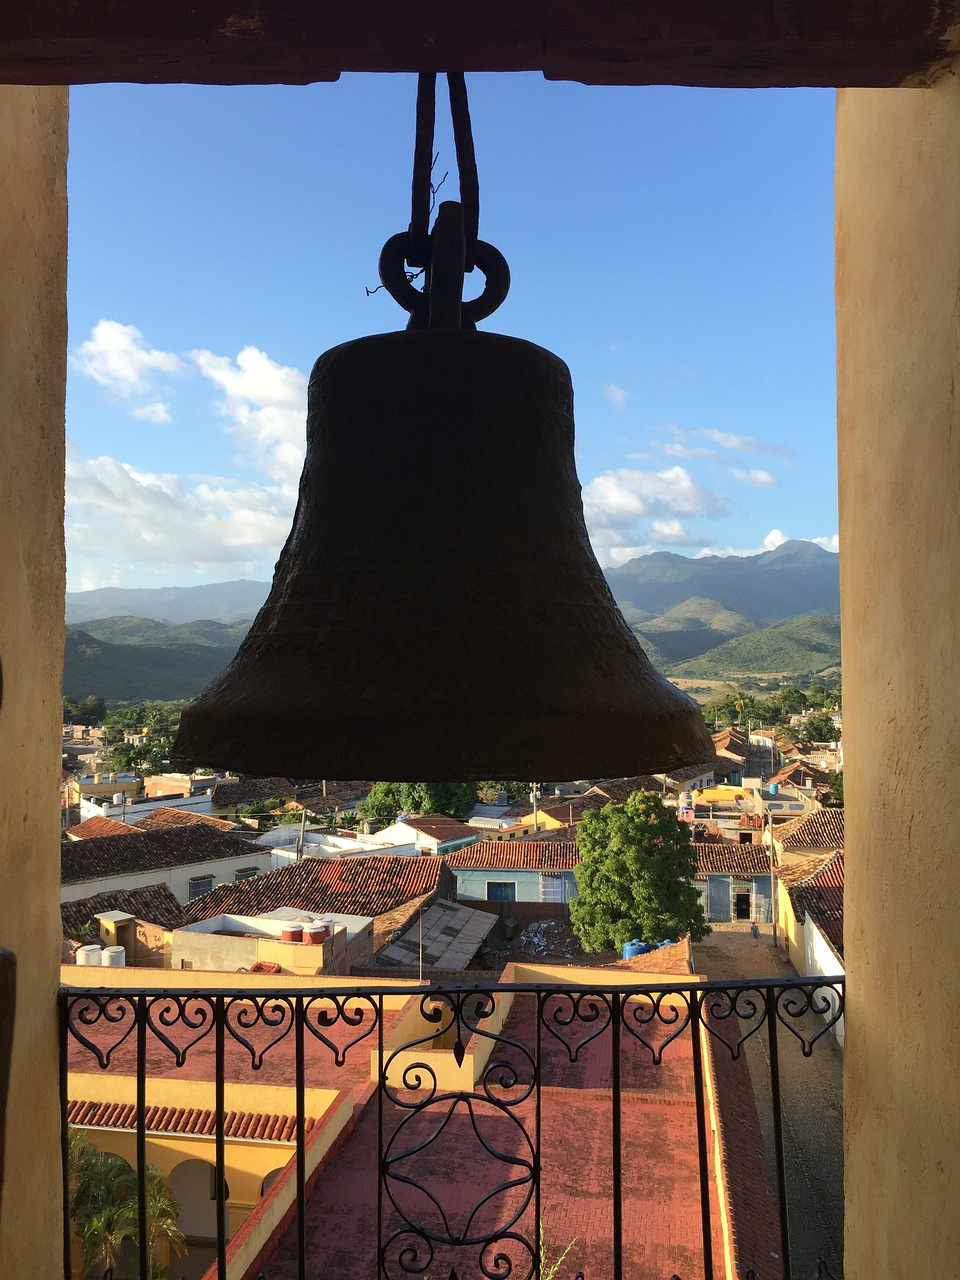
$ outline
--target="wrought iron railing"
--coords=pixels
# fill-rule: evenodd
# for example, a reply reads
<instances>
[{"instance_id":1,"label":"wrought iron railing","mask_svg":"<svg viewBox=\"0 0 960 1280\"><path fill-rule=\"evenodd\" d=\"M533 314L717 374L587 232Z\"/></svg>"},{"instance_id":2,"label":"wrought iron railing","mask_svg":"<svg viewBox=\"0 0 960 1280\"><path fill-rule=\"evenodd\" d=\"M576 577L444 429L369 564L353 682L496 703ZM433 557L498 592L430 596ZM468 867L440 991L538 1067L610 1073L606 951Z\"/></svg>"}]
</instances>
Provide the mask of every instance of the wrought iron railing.
<instances>
[{"instance_id":1,"label":"wrought iron railing","mask_svg":"<svg viewBox=\"0 0 960 1280\"><path fill-rule=\"evenodd\" d=\"M159 1080L169 1092L183 1078L209 1082L216 1252L209 1276L274 1280L326 1279L541 1280L548 1276L608 1280L677 1275L694 1280L753 1274L757 1280L791 1280L790 1123L792 1099L780 1085L783 1056L809 1059L843 1017L843 979L811 980L592 986L512 983L477 986L386 986L180 990L63 987L60 996L65 1205L70 1202L67 1111L85 1072L124 1075L135 1103L126 1128L134 1133L138 1196L136 1240L150 1240L147 1194L150 1095ZM228 1235L228 1090L265 1079L290 1091L292 1123L286 1189L289 1225L258 1246L254 1225L239 1230L256 1265L247 1270ZM350 1088L349 1123L335 1144L306 1102L311 1089ZM71 1277L72 1226L65 1214L64 1275ZM139 1280L150 1280L152 1261L144 1247L135 1266ZM820 1273L839 1274L840 1259L832 1255ZM561 1269L551 1269L571 1241Z\"/></svg>"}]
</instances>

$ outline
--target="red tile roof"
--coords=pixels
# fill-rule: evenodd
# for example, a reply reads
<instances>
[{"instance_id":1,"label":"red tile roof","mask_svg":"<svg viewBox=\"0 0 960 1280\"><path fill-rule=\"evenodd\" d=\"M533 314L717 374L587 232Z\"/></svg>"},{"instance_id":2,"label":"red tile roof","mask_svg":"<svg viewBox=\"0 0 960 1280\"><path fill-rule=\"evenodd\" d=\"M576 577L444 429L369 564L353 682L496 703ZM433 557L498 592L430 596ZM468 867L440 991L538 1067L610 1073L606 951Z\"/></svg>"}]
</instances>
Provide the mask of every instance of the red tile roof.
<instances>
[{"instance_id":1,"label":"red tile roof","mask_svg":"<svg viewBox=\"0 0 960 1280\"><path fill-rule=\"evenodd\" d=\"M96 815L78 823L67 830L65 834L71 839L78 840L111 836L131 835L132 827L120 821L104 815Z\"/></svg>"},{"instance_id":2,"label":"red tile roof","mask_svg":"<svg viewBox=\"0 0 960 1280\"><path fill-rule=\"evenodd\" d=\"M829 786L831 778L830 774L816 766L798 762L792 762L784 767L768 781L767 786L771 783L784 784L802 787L812 786L816 788L825 788Z\"/></svg>"},{"instance_id":3,"label":"red tile roof","mask_svg":"<svg viewBox=\"0 0 960 1280\"><path fill-rule=\"evenodd\" d=\"M125 874L148 872L212 861L243 857L249 860L254 851L250 843L232 835L202 824L176 827L152 831L131 831L124 836L113 836L68 842L61 849L62 884L69 884Z\"/></svg>"},{"instance_id":4,"label":"red tile roof","mask_svg":"<svg viewBox=\"0 0 960 1280\"><path fill-rule=\"evenodd\" d=\"M228 1111L224 1116L224 1132L226 1137L251 1139L292 1144L296 1139L296 1116ZM216 1113L212 1110L163 1106L147 1106L145 1113L145 1124L147 1132L189 1134L214 1136L216 1132ZM132 1130L136 1127L136 1104L72 1100L68 1104L68 1124ZM314 1127L315 1119L307 1116L304 1127L308 1132Z\"/></svg>"},{"instance_id":5,"label":"red tile roof","mask_svg":"<svg viewBox=\"0 0 960 1280\"><path fill-rule=\"evenodd\" d=\"M423 835L444 842L475 836L478 829L447 815L439 814L433 814L422 816L412 816L404 819L403 824Z\"/></svg>"},{"instance_id":6,"label":"red tile roof","mask_svg":"<svg viewBox=\"0 0 960 1280\"><path fill-rule=\"evenodd\" d=\"M395 909L412 898L428 893L452 895L456 884L444 858L434 857L403 857L381 854L341 858L308 857L299 862L244 881L222 884L187 904L185 910L192 923L222 914L255 915L281 907L375 917Z\"/></svg>"},{"instance_id":7,"label":"red tile roof","mask_svg":"<svg viewBox=\"0 0 960 1280\"><path fill-rule=\"evenodd\" d=\"M735 844L731 842L694 843L698 867L697 872L698 876L717 874L749 877L769 873L769 853L763 846Z\"/></svg>"},{"instance_id":8,"label":"red tile roof","mask_svg":"<svg viewBox=\"0 0 960 1280\"><path fill-rule=\"evenodd\" d=\"M179 808L162 806L147 814L131 826L141 831L163 829L180 826L205 825L223 831L236 831L242 829L239 825L228 820Z\"/></svg>"},{"instance_id":9,"label":"red tile roof","mask_svg":"<svg viewBox=\"0 0 960 1280\"><path fill-rule=\"evenodd\" d=\"M774 828L774 838L786 851L807 848L817 848L835 850L844 847L844 810L840 808L826 808L808 815L804 815L790 822Z\"/></svg>"},{"instance_id":10,"label":"red tile roof","mask_svg":"<svg viewBox=\"0 0 960 1280\"><path fill-rule=\"evenodd\" d=\"M166 884L156 884L133 889L116 889L64 903L60 906L64 937L76 939L92 931L86 928L98 913L109 911L123 911L137 918L165 928L176 928L186 922L185 911Z\"/></svg>"},{"instance_id":11,"label":"red tile roof","mask_svg":"<svg viewBox=\"0 0 960 1280\"><path fill-rule=\"evenodd\" d=\"M467 848L445 855L445 860L452 869L505 870L571 870L578 865L581 859L576 841L516 840L512 841L484 841Z\"/></svg>"},{"instance_id":12,"label":"red tile roof","mask_svg":"<svg viewBox=\"0 0 960 1280\"><path fill-rule=\"evenodd\" d=\"M735 727L731 727L713 734L712 738L717 752L722 752L745 761L750 754L750 744L748 735L741 729Z\"/></svg>"},{"instance_id":13,"label":"red tile roof","mask_svg":"<svg viewBox=\"0 0 960 1280\"><path fill-rule=\"evenodd\" d=\"M824 935L839 958L843 960L843 915L844 855L842 850L838 850L815 872L789 889L788 893L798 921L808 915Z\"/></svg>"},{"instance_id":14,"label":"red tile roof","mask_svg":"<svg viewBox=\"0 0 960 1280\"><path fill-rule=\"evenodd\" d=\"M274 798L293 798L297 790L287 778L270 777L268 778L248 778L241 781L218 782L213 786L212 799L213 807L221 809L232 809L238 807L244 807L254 802Z\"/></svg>"},{"instance_id":15,"label":"red tile roof","mask_svg":"<svg viewBox=\"0 0 960 1280\"><path fill-rule=\"evenodd\" d=\"M623 805L630 795L638 791L650 792L658 795L662 794L663 788L661 782L651 775L640 775L631 777L602 780L586 792L587 797L598 795L617 805Z\"/></svg>"}]
</instances>

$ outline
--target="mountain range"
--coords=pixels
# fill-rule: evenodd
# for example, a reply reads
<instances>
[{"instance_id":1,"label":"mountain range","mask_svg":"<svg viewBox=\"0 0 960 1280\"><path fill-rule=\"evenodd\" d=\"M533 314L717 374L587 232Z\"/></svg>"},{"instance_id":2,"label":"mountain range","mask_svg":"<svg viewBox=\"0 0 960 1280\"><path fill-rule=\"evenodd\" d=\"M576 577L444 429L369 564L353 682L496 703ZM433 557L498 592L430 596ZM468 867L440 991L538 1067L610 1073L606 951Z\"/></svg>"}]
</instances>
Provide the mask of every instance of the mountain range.
<instances>
[{"instance_id":1,"label":"mountain range","mask_svg":"<svg viewBox=\"0 0 960 1280\"><path fill-rule=\"evenodd\" d=\"M724 677L736 674L814 674L839 667L839 556L809 542L793 541L755 556L690 558L668 553L652 553L605 572L618 604L654 665L674 677ZM230 661L270 587L265 583L241 580L196 587L144 589L107 588L67 594L64 692L75 699L97 694L111 701L192 697Z\"/></svg>"}]
</instances>

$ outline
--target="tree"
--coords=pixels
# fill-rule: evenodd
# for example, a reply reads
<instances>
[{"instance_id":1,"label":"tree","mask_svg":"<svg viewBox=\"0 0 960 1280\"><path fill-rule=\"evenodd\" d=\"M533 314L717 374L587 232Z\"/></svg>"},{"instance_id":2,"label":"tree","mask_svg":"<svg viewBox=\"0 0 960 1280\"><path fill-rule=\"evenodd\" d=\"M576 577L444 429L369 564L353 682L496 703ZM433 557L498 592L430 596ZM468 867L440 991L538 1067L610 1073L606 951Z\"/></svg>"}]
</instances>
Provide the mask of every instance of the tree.
<instances>
[{"instance_id":1,"label":"tree","mask_svg":"<svg viewBox=\"0 0 960 1280\"><path fill-rule=\"evenodd\" d=\"M827 712L813 712L805 718L800 729L800 737L803 742L807 743L835 741L839 737L831 715Z\"/></svg>"},{"instance_id":2,"label":"tree","mask_svg":"<svg viewBox=\"0 0 960 1280\"><path fill-rule=\"evenodd\" d=\"M104 746L110 751L110 770L118 772L135 772L143 776L164 771L169 762L169 755L179 722L182 704L174 702L146 702L120 708L110 713L104 721ZM147 736L141 745L124 742L125 732L144 732Z\"/></svg>"},{"instance_id":3,"label":"tree","mask_svg":"<svg viewBox=\"0 0 960 1280\"><path fill-rule=\"evenodd\" d=\"M844 807L844 798L843 771L841 770L832 774L829 786L830 788L830 804L834 807Z\"/></svg>"},{"instance_id":4,"label":"tree","mask_svg":"<svg viewBox=\"0 0 960 1280\"><path fill-rule=\"evenodd\" d=\"M585 813L576 835L583 860L575 871L580 895L569 904L573 927L588 953L610 948L619 950L623 944L635 938L654 943L688 933L694 941L700 941L709 931L693 880L697 872L689 825L678 822L674 811L666 807L658 796L635 792L622 807L612 804Z\"/></svg>"},{"instance_id":5,"label":"tree","mask_svg":"<svg viewBox=\"0 0 960 1280\"><path fill-rule=\"evenodd\" d=\"M374 784L366 800L356 807L365 819L387 824L393 823L400 812L419 814L441 813L463 820L477 802L477 783L395 782L379 782Z\"/></svg>"},{"instance_id":6,"label":"tree","mask_svg":"<svg viewBox=\"0 0 960 1280\"><path fill-rule=\"evenodd\" d=\"M111 1280L119 1263L125 1240L139 1241L137 1173L120 1157L100 1151L81 1131L71 1129L68 1140L70 1195L69 1213L74 1234L81 1244L83 1266L88 1270L95 1262L102 1268L104 1276ZM169 1245L178 1253L184 1253L184 1239L179 1224L179 1205L172 1195L166 1181L156 1168L148 1166L145 1172L145 1192L148 1274L152 1280L159 1280L166 1272L160 1256L164 1245Z\"/></svg>"}]
</instances>

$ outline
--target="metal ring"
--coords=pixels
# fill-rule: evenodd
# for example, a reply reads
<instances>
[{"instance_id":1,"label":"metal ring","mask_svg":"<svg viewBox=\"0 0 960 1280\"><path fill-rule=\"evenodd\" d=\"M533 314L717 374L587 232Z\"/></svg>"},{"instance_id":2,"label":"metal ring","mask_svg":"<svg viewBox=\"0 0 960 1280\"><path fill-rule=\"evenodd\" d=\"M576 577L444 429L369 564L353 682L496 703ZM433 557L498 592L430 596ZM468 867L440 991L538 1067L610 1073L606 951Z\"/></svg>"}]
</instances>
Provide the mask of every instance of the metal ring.
<instances>
[{"instance_id":1,"label":"metal ring","mask_svg":"<svg viewBox=\"0 0 960 1280\"><path fill-rule=\"evenodd\" d=\"M506 298L510 285L510 273L508 264L499 250L486 242L478 241L476 248L476 265L485 277L484 288L477 298L463 303L462 311L464 327L470 327L494 312ZM381 282L397 303L414 317L428 307L428 296L413 286L407 276L405 266L405 256L409 241L407 232L390 237L381 251L378 267Z\"/></svg>"}]
</instances>

